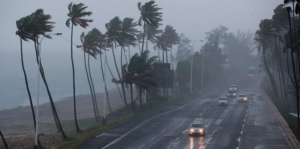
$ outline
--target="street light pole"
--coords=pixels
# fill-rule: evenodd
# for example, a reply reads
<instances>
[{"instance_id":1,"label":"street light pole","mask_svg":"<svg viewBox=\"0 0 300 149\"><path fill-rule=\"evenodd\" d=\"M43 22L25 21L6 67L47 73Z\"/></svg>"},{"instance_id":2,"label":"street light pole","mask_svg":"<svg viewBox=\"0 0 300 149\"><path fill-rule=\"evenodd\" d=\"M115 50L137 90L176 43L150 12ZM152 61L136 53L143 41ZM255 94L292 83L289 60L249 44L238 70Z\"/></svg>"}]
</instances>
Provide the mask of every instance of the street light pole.
<instances>
[{"instance_id":1,"label":"street light pole","mask_svg":"<svg viewBox=\"0 0 300 149\"><path fill-rule=\"evenodd\" d=\"M37 148L39 146L38 143L38 126L39 122L38 124L39 112L39 83L40 77L41 61L41 44L45 36L44 35L40 41L39 45L39 49L37 49L38 51L37 50L38 54L38 81L37 94L37 98L36 113L36 121L35 136L35 147L33 148ZM58 36L63 34L61 33L49 33L51 34L47 34L49 35L53 34Z\"/></svg>"},{"instance_id":2,"label":"street light pole","mask_svg":"<svg viewBox=\"0 0 300 149\"><path fill-rule=\"evenodd\" d=\"M105 90L106 86L106 74L107 60L106 53L107 43L109 39L114 38L117 36L113 36L108 38L107 38L105 42L105 48L104 52L105 56L105 60L104 75L104 82L105 86L103 90L103 94L104 98L102 99L104 99L103 104L103 110L104 108L103 113L103 120L102 124L105 125L106 125L106 97L107 99Z\"/></svg>"},{"instance_id":3,"label":"street light pole","mask_svg":"<svg viewBox=\"0 0 300 149\"><path fill-rule=\"evenodd\" d=\"M193 73L192 75L193 71L193 60L194 54L193 52L191 63L191 70L190 83L190 95L192 92L192 85ZM194 52L194 44L199 41L201 42L204 40L198 40L194 41L194 42L192 46L193 50Z\"/></svg>"},{"instance_id":4,"label":"street light pole","mask_svg":"<svg viewBox=\"0 0 300 149\"><path fill-rule=\"evenodd\" d=\"M203 71L204 73L204 48L202 51L202 77L201 88L203 88L203 83L204 85L203 81L204 82L203 78L204 78L203 74L204 75Z\"/></svg>"}]
</instances>

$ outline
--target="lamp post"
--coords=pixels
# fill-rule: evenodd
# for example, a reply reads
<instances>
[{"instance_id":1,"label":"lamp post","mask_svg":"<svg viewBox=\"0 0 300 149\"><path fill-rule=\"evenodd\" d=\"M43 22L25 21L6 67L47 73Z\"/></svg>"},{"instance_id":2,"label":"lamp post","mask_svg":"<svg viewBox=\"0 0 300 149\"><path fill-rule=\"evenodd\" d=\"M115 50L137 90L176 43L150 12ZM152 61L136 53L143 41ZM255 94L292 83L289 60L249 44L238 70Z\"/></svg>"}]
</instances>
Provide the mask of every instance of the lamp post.
<instances>
[{"instance_id":1,"label":"lamp post","mask_svg":"<svg viewBox=\"0 0 300 149\"><path fill-rule=\"evenodd\" d=\"M201 81L202 79L201 84L201 88L203 88L203 84L204 80L203 81L204 75L203 71L204 73L204 48L201 53L202 55L202 68L201 72L202 70Z\"/></svg>"},{"instance_id":2,"label":"lamp post","mask_svg":"<svg viewBox=\"0 0 300 149\"><path fill-rule=\"evenodd\" d=\"M104 82L105 86L103 90L104 101L103 102L103 110L104 108L103 113L103 120L102 124L105 125L106 125L106 105L105 107L106 103L106 97L107 99L105 91L106 85L106 73L107 61L106 52L107 44L108 40L112 38L116 38L118 36L113 36L108 38L107 38L105 42L105 51L104 49L105 56L105 60L104 75Z\"/></svg>"},{"instance_id":3,"label":"lamp post","mask_svg":"<svg viewBox=\"0 0 300 149\"><path fill-rule=\"evenodd\" d=\"M40 73L41 65L40 67L41 63L41 44L45 36L44 35L40 41L39 45L39 49L37 49L38 51L37 50L38 54L38 81L37 94L37 98L36 113L36 126L35 130L36 128L35 133L35 147L33 148L39 148L38 141L38 126L39 122L38 124L39 112L39 87ZM61 33L49 33L51 34L47 34L46 36L50 35L54 34L52 35L56 35L58 36L63 34Z\"/></svg>"},{"instance_id":4,"label":"lamp post","mask_svg":"<svg viewBox=\"0 0 300 149\"><path fill-rule=\"evenodd\" d=\"M193 74L192 76L193 70L193 61L194 53L193 53L191 61L191 70L190 83L190 93L192 93L192 84ZM194 44L199 41L201 42L204 40L198 40L194 41L194 42L192 46L193 50L194 52Z\"/></svg>"}]
</instances>

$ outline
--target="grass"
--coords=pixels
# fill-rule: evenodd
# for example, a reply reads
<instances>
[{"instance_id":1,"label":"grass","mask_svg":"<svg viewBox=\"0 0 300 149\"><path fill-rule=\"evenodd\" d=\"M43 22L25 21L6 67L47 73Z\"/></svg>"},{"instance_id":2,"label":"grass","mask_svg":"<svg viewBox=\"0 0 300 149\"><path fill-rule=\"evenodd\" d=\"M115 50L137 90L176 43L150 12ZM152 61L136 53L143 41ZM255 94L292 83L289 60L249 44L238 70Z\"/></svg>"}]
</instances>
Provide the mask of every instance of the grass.
<instances>
[{"instance_id":1,"label":"grass","mask_svg":"<svg viewBox=\"0 0 300 149\"><path fill-rule=\"evenodd\" d=\"M189 97L197 93L198 92L193 92L192 94L186 93L182 95L177 96L174 98L165 102L163 102L155 106L146 108L142 111L133 115L124 107L108 115L108 118L111 122L105 126L102 126L102 122L91 118L87 119L82 119L78 120L79 125L82 130L79 134L75 133L75 129L74 120L64 121L63 120L62 124L64 128L67 133L68 139L63 142L63 144L57 149L72 149L82 144L91 138L92 138L104 132L117 126L118 125L123 123L132 118L133 118L142 113L150 110L154 108L161 107ZM134 108L139 109L139 105Z\"/></svg>"}]
</instances>

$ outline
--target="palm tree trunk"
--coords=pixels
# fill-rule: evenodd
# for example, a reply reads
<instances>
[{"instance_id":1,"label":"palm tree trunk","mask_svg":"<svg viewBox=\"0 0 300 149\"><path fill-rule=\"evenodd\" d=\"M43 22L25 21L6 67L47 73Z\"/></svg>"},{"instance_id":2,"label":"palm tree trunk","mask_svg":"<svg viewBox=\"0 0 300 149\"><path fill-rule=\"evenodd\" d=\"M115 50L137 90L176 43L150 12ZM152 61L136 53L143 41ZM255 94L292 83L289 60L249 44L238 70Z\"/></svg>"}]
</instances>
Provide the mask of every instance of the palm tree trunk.
<instances>
[{"instance_id":1,"label":"palm tree trunk","mask_svg":"<svg viewBox=\"0 0 300 149\"><path fill-rule=\"evenodd\" d=\"M107 86L105 83L105 89L107 96L107 103L110 113L112 112L111 106L110 105L110 101L108 95ZM101 67L102 71L103 81L105 79L104 76L102 64L102 58L101 60ZM107 61L107 57L105 57L107 65L108 68L112 76L112 73ZM117 87L118 89L118 86L116 83Z\"/></svg>"},{"instance_id":2,"label":"palm tree trunk","mask_svg":"<svg viewBox=\"0 0 300 149\"><path fill-rule=\"evenodd\" d=\"M94 86L92 77L91 73L90 64L90 55L88 55L88 66L89 76L91 84L92 92L94 99L96 111L96 113L98 117L99 119L100 117L98 108L97 99Z\"/></svg>"},{"instance_id":3,"label":"palm tree trunk","mask_svg":"<svg viewBox=\"0 0 300 149\"><path fill-rule=\"evenodd\" d=\"M47 93L49 97L50 102L52 111L56 125L57 125L58 131L62 133L63 140L64 139L68 138L67 137L64 132L58 116L56 108L54 104L52 96L46 80L44 72L42 63L41 58L39 62L39 53L37 48L37 44L35 41L34 43L36 54L37 65L38 63L40 66L39 70L46 88Z\"/></svg>"},{"instance_id":4,"label":"palm tree trunk","mask_svg":"<svg viewBox=\"0 0 300 149\"><path fill-rule=\"evenodd\" d=\"M160 62L160 49L158 47L158 58Z\"/></svg>"},{"instance_id":5,"label":"palm tree trunk","mask_svg":"<svg viewBox=\"0 0 300 149\"><path fill-rule=\"evenodd\" d=\"M125 50L125 48L123 48L124 50L124 55L126 63L129 64L128 61ZM122 68L122 65L121 66Z\"/></svg>"},{"instance_id":6,"label":"palm tree trunk","mask_svg":"<svg viewBox=\"0 0 300 149\"><path fill-rule=\"evenodd\" d=\"M143 52L144 47L145 35L145 23L144 21L143 28L143 37L142 48L141 55Z\"/></svg>"},{"instance_id":7,"label":"palm tree trunk","mask_svg":"<svg viewBox=\"0 0 300 149\"><path fill-rule=\"evenodd\" d=\"M166 94L168 94L166 95L168 99L169 96L168 95L169 85L169 82L167 82ZM166 63L168 63L168 54L166 49Z\"/></svg>"},{"instance_id":8,"label":"palm tree trunk","mask_svg":"<svg viewBox=\"0 0 300 149\"><path fill-rule=\"evenodd\" d=\"M296 88L295 81L294 82L293 78L291 74L289 60L289 55L288 51L289 51L287 48L287 60L286 64L287 62L287 67L288 75L292 84L293 84L294 88Z\"/></svg>"},{"instance_id":9,"label":"palm tree trunk","mask_svg":"<svg viewBox=\"0 0 300 149\"><path fill-rule=\"evenodd\" d=\"M76 105L76 95L75 80L75 70L74 66L73 53L73 24L72 22L71 33L71 60L72 66L73 82L73 93L74 109L74 115L75 123L76 131L79 132L80 132L80 128L79 128L77 120Z\"/></svg>"},{"instance_id":10,"label":"palm tree trunk","mask_svg":"<svg viewBox=\"0 0 300 149\"><path fill-rule=\"evenodd\" d=\"M117 66L115 55L114 51L114 47L112 45L112 51L115 65L120 81L121 79L121 78L119 70ZM123 93L124 100L126 101L126 96L124 84L125 83L121 83L121 85Z\"/></svg>"},{"instance_id":11,"label":"palm tree trunk","mask_svg":"<svg viewBox=\"0 0 300 149\"><path fill-rule=\"evenodd\" d=\"M33 116L34 128L36 128L36 120L35 115L34 108L31 95L29 87L28 82L27 76L24 64L23 53L22 43L22 39L20 37L21 52L21 58L22 68L25 80L27 92L29 97L31 109L32 115Z\"/></svg>"},{"instance_id":12,"label":"palm tree trunk","mask_svg":"<svg viewBox=\"0 0 300 149\"><path fill-rule=\"evenodd\" d=\"M142 109L142 88L143 87L139 86L139 90L140 102L140 109L142 112L143 107Z\"/></svg>"},{"instance_id":13,"label":"palm tree trunk","mask_svg":"<svg viewBox=\"0 0 300 149\"><path fill-rule=\"evenodd\" d=\"M2 139L2 141L6 149L9 149L5 139L0 129L0 135Z\"/></svg>"},{"instance_id":14,"label":"palm tree trunk","mask_svg":"<svg viewBox=\"0 0 300 149\"><path fill-rule=\"evenodd\" d=\"M297 122L298 134L300 131L300 126L299 111L299 91L298 86L299 88L298 84L295 68L295 64L293 54L293 44L292 40L293 42L292 30L291 21L289 12L289 8L288 11L288 16L289 22L290 36L291 46L290 44L291 48L291 56L293 68L293 71L295 83L296 95L296 99L297 115Z\"/></svg>"},{"instance_id":15,"label":"palm tree trunk","mask_svg":"<svg viewBox=\"0 0 300 149\"><path fill-rule=\"evenodd\" d=\"M130 53L130 47L128 47L128 51L129 57L128 56L129 63L131 58Z\"/></svg>"},{"instance_id":16,"label":"palm tree trunk","mask_svg":"<svg viewBox=\"0 0 300 149\"><path fill-rule=\"evenodd\" d=\"M133 94L132 84L130 84L131 95L131 99L132 111L133 115L135 113L134 108Z\"/></svg>"},{"instance_id":17,"label":"palm tree trunk","mask_svg":"<svg viewBox=\"0 0 300 149\"><path fill-rule=\"evenodd\" d=\"M274 56L277 67L278 77L280 85L281 97L285 98L284 97L286 96L284 96L285 92L283 90L284 86L282 82L283 82L281 74L281 70L279 61L278 50L276 31L275 32L275 49Z\"/></svg>"},{"instance_id":18,"label":"palm tree trunk","mask_svg":"<svg viewBox=\"0 0 300 149\"><path fill-rule=\"evenodd\" d=\"M84 62L86 73L87 78L89 86L91 93L92 100L93 104L93 109L96 122L97 121L99 121L99 118L96 112L96 108L95 104L94 97L90 81L87 68L86 61L86 54L85 53L87 52L83 51L84 53Z\"/></svg>"},{"instance_id":19,"label":"palm tree trunk","mask_svg":"<svg viewBox=\"0 0 300 149\"><path fill-rule=\"evenodd\" d=\"M277 94L278 96L276 83L275 81L272 74L271 73L267 64L267 62L265 56L266 52L265 54L265 48L263 43L263 58L266 70L267 70L267 73L269 77L273 87L274 91L277 97Z\"/></svg>"},{"instance_id":20,"label":"palm tree trunk","mask_svg":"<svg viewBox=\"0 0 300 149\"><path fill-rule=\"evenodd\" d=\"M162 69L163 73L163 90L164 98L166 98L165 91L165 77L164 68L165 70L164 65L164 46L162 50L163 56L163 71Z\"/></svg>"}]
</instances>

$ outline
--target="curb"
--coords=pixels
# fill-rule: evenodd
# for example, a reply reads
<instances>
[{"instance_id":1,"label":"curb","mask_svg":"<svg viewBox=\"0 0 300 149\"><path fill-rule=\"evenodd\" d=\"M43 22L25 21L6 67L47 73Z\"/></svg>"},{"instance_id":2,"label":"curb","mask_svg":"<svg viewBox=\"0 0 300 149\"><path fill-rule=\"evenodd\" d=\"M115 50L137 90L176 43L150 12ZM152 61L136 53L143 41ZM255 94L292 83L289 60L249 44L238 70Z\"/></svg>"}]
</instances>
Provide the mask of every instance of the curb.
<instances>
[{"instance_id":1,"label":"curb","mask_svg":"<svg viewBox=\"0 0 300 149\"><path fill-rule=\"evenodd\" d=\"M300 144L298 140L290 128L288 124L283 117L275 105L270 98L262 88L260 88L260 90L263 96L264 97L266 98L269 105L272 110L273 114L274 113L277 120L282 129L283 132L286 138L289 143L290 146L296 149L300 149Z\"/></svg>"}]
</instances>

